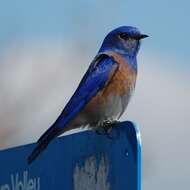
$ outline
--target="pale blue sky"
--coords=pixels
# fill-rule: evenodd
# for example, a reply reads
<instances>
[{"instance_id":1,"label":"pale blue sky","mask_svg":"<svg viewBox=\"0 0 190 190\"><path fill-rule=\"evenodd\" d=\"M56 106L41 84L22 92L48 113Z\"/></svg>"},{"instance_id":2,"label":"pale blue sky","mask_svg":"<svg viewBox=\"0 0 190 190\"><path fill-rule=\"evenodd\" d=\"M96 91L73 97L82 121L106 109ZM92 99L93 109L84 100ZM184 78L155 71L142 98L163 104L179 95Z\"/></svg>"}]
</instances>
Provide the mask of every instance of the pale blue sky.
<instances>
[{"instance_id":1,"label":"pale blue sky","mask_svg":"<svg viewBox=\"0 0 190 190\"><path fill-rule=\"evenodd\" d=\"M51 38L67 40L70 39L78 40L83 46L88 48L91 47L93 51L98 48L102 40L107 32L116 27L122 25L133 25L138 27L143 31L151 36L145 46L146 51L158 52L162 55L166 55L169 57L175 56L179 63L186 67L189 59L189 47L188 40L190 32L190 26L188 23L190 2L186 0L180 1L165 0L155 1L148 0L140 1L131 1L123 0L117 1L85 0L81 1L59 0L32 0L34 1L19 0L15 1L7 0L0 3L0 21L1 25L0 36L1 47L6 46L10 40L23 38L34 39L32 38L38 39L51 37Z\"/></svg>"}]
</instances>

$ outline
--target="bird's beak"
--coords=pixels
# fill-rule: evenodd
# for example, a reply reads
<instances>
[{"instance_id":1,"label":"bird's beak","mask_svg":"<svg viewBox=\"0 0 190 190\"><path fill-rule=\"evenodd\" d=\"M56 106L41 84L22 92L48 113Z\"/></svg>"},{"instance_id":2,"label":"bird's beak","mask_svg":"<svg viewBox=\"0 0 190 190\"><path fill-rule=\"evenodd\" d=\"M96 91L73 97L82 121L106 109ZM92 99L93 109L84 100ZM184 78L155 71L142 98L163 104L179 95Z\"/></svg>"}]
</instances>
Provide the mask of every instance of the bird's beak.
<instances>
[{"instance_id":1,"label":"bird's beak","mask_svg":"<svg viewBox=\"0 0 190 190\"><path fill-rule=\"evenodd\" d=\"M141 34L139 37L139 39L143 39L149 37L149 36L145 34Z\"/></svg>"}]
</instances>

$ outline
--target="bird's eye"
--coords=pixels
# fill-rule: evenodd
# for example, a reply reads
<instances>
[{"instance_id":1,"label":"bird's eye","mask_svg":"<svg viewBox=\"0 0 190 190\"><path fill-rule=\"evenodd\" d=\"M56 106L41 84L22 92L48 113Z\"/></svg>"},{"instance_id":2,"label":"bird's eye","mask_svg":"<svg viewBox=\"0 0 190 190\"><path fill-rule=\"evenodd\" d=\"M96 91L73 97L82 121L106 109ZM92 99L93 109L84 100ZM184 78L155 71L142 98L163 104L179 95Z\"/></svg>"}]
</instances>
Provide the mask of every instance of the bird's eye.
<instances>
[{"instance_id":1,"label":"bird's eye","mask_svg":"<svg viewBox=\"0 0 190 190\"><path fill-rule=\"evenodd\" d=\"M129 37L130 36L126 33L120 33L119 36L121 39L127 40Z\"/></svg>"}]
</instances>

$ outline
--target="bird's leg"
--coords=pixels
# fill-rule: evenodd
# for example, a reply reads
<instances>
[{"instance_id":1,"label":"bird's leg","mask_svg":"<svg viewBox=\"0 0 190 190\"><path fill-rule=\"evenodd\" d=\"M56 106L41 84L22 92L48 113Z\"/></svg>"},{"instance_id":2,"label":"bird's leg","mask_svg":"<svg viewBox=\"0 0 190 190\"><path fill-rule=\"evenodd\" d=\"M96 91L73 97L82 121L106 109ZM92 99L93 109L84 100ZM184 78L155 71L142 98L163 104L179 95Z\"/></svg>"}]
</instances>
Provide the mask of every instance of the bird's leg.
<instances>
[{"instance_id":1,"label":"bird's leg","mask_svg":"<svg viewBox=\"0 0 190 190\"><path fill-rule=\"evenodd\" d=\"M104 126L103 127L105 130L105 134L106 134L108 138L113 139L114 137L112 133L111 134L113 127L114 129L114 126L120 121L114 120L106 122Z\"/></svg>"},{"instance_id":2,"label":"bird's leg","mask_svg":"<svg viewBox=\"0 0 190 190\"><path fill-rule=\"evenodd\" d=\"M107 120L103 123L102 129L103 128L105 130L105 134L109 134L111 131L113 127L113 125L112 127L113 121Z\"/></svg>"},{"instance_id":3,"label":"bird's leg","mask_svg":"<svg viewBox=\"0 0 190 190\"><path fill-rule=\"evenodd\" d=\"M108 135L111 133L113 126L117 123L119 122L116 120L105 120L99 124L96 130L97 134L104 135L110 136Z\"/></svg>"}]
</instances>

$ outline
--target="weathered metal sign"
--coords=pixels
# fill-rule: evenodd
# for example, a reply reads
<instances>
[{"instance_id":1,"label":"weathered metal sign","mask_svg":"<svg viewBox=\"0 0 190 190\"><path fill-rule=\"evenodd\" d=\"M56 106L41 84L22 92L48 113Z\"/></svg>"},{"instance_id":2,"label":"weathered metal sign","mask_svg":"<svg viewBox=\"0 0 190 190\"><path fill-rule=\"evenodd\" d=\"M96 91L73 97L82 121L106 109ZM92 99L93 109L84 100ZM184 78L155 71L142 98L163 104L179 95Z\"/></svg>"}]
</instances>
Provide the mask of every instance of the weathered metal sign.
<instances>
[{"instance_id":1,"label":"weathered metal sign","mask_svg":"<svg viewBox=\"0 0 190 190\"><path fill-rule=\"evenodd\" d=\"M123 122L118 124L112 131L109 137L105 135L99 135L91 131L87 131L79 133L58 138L52 143L48 147L31 165L27 165L27 157L34 147L35 144L26 145L6 150L0 151L0 190L71 190L140 190L141 178L141 149L139 133L131 122Z\"/></svg>"}]
</instances>

